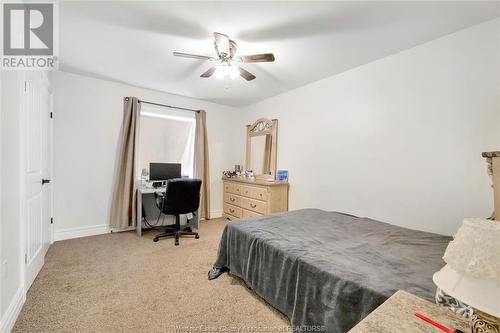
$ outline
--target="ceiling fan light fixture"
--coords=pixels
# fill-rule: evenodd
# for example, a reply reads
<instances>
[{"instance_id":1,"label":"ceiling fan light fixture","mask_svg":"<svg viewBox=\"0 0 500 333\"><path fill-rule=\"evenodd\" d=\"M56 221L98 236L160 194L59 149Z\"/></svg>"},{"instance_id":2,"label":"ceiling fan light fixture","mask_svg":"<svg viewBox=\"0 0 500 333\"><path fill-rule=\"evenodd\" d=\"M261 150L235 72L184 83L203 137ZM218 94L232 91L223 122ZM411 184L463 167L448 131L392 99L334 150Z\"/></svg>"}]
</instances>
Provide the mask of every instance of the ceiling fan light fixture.
<instances>
[{"instance_id":1,"label":"ceiling fan light fixture","mask_svg":"<svg viewBox=\"0 0 500 333\"><path fill-rule=\"evenodd\" d=\"M226 78L233 79L234 79L240 75L239 71L237 67L229 64L224 64L226 65L221 65L217 66L214 76L218 79L222 80Z\"/></svg>"},{"instance_id":2,"label":"ceiling fan light fixture","mask_svg":"<svg viewBox=\"0 0 500 333\"><path fill-rule=\"evenodd\" d=\"M238 68L236 66L230 65L228 69L229 77L232 79L234 79L238 77L240 73L239 72Z\"/></svg>"}]
</instances>

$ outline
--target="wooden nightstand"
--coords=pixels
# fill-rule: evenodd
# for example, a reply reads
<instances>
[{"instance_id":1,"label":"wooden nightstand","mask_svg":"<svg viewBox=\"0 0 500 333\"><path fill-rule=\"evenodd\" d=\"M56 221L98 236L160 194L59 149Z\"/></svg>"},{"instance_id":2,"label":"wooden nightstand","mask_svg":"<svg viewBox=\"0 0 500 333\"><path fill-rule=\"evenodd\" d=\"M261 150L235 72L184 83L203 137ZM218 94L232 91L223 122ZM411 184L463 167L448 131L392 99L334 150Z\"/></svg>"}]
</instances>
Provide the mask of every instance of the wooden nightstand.
<instances>
[{"instance_id":1,"label":"wooden nightstand","mask_svg":"<svg viewBox=\"0 0 500 333\"><path fill-rule=\"evenodd\" d=\"M418 318L413 313L418 312L448 327L461 330L468 333L470 330L468 321L449 310L415 296L404 291L399 290L391 297L371 313L348 333L399 333L403 332L408 333L414 332L423 333L438 333L442 331Z\"/></svg>"}]
</instances>

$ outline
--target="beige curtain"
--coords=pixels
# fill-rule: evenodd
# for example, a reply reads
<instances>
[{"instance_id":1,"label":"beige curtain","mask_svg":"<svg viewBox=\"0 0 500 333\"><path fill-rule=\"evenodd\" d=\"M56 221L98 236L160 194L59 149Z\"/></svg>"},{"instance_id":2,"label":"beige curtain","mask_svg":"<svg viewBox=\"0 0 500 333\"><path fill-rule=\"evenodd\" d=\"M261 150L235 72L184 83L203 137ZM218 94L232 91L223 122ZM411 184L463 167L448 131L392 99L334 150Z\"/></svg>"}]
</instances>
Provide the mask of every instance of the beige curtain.
<instances>
[{"instance_id":1,"label":"beige curtain","mask_svg":"<svg viewBox=\"0 0 500 333\"><path fill-rule=\"evenodd\" d=\"M209 166L208 139L207 141L206 112L202 110L196 113L195 149L194 164L194 177L202 180L201 194L200 209L200 218L210 219L210 189Z\"/></svg>"},{"instance_id":2,"label":"beige curtain","mask_svg":"<svg viewBox=\"0 0 500 333\"><path fill-rule=\"evenodd\" d=\"M136 141L138 137L140 110L140 105L137 97L125 97L124 100L122 129L121 139L119 143L120 152L118 157L119 161L115 182L110 219L110 226L114 228L124 228L131 227L136 225L136 161L138 157L136 149Z\"/></svg>"}]
</instances>

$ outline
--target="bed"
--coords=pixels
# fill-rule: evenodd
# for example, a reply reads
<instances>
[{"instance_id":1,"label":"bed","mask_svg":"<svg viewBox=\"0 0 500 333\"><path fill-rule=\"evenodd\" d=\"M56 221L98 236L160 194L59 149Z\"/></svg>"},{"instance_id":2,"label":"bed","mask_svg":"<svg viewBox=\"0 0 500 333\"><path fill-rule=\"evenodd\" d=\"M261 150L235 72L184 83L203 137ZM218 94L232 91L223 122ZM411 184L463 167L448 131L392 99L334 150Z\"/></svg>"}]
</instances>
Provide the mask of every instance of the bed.
<instances>
[{"instance_id":1,"label":"bed","mask_svg":"<svg viewBox=\"0 0 500 333\"><path fill-rule=\"evenodd\" d=\"M226 270L244 280L247 285L265 300L288 317L294 327L305 331L318 330L330 332L346 332L399 289L404 290L433 302L436 288L432 281L432 274L444 265L442 256L451 237L406 229L367 218L362 218L336 212L328 212L316 209L305 209L285 213L231 222L226 225L220 242L218 254L214 267L209 273L209 278L214 279Z\"/></svg>"}]
</instances>

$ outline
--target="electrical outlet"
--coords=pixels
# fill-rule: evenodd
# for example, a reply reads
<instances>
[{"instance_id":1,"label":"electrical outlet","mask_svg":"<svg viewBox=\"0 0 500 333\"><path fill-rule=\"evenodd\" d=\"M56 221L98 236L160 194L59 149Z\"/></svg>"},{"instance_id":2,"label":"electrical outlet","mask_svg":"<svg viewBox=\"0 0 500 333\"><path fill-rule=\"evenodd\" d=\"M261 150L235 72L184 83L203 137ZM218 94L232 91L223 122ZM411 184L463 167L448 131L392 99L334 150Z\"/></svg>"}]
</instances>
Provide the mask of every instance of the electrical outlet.
<instances>
[{"instance_id":1,"label":"electrical outlet","mask_svg":"<svg viewBox=\"0 0 500 333\"><path fill-rule=\"evenodd\" d=\"M2 276L4 280L7 279L8 275L8 264L7 260L4 260L2 263Z\"/></svg>"}]
</instances>

